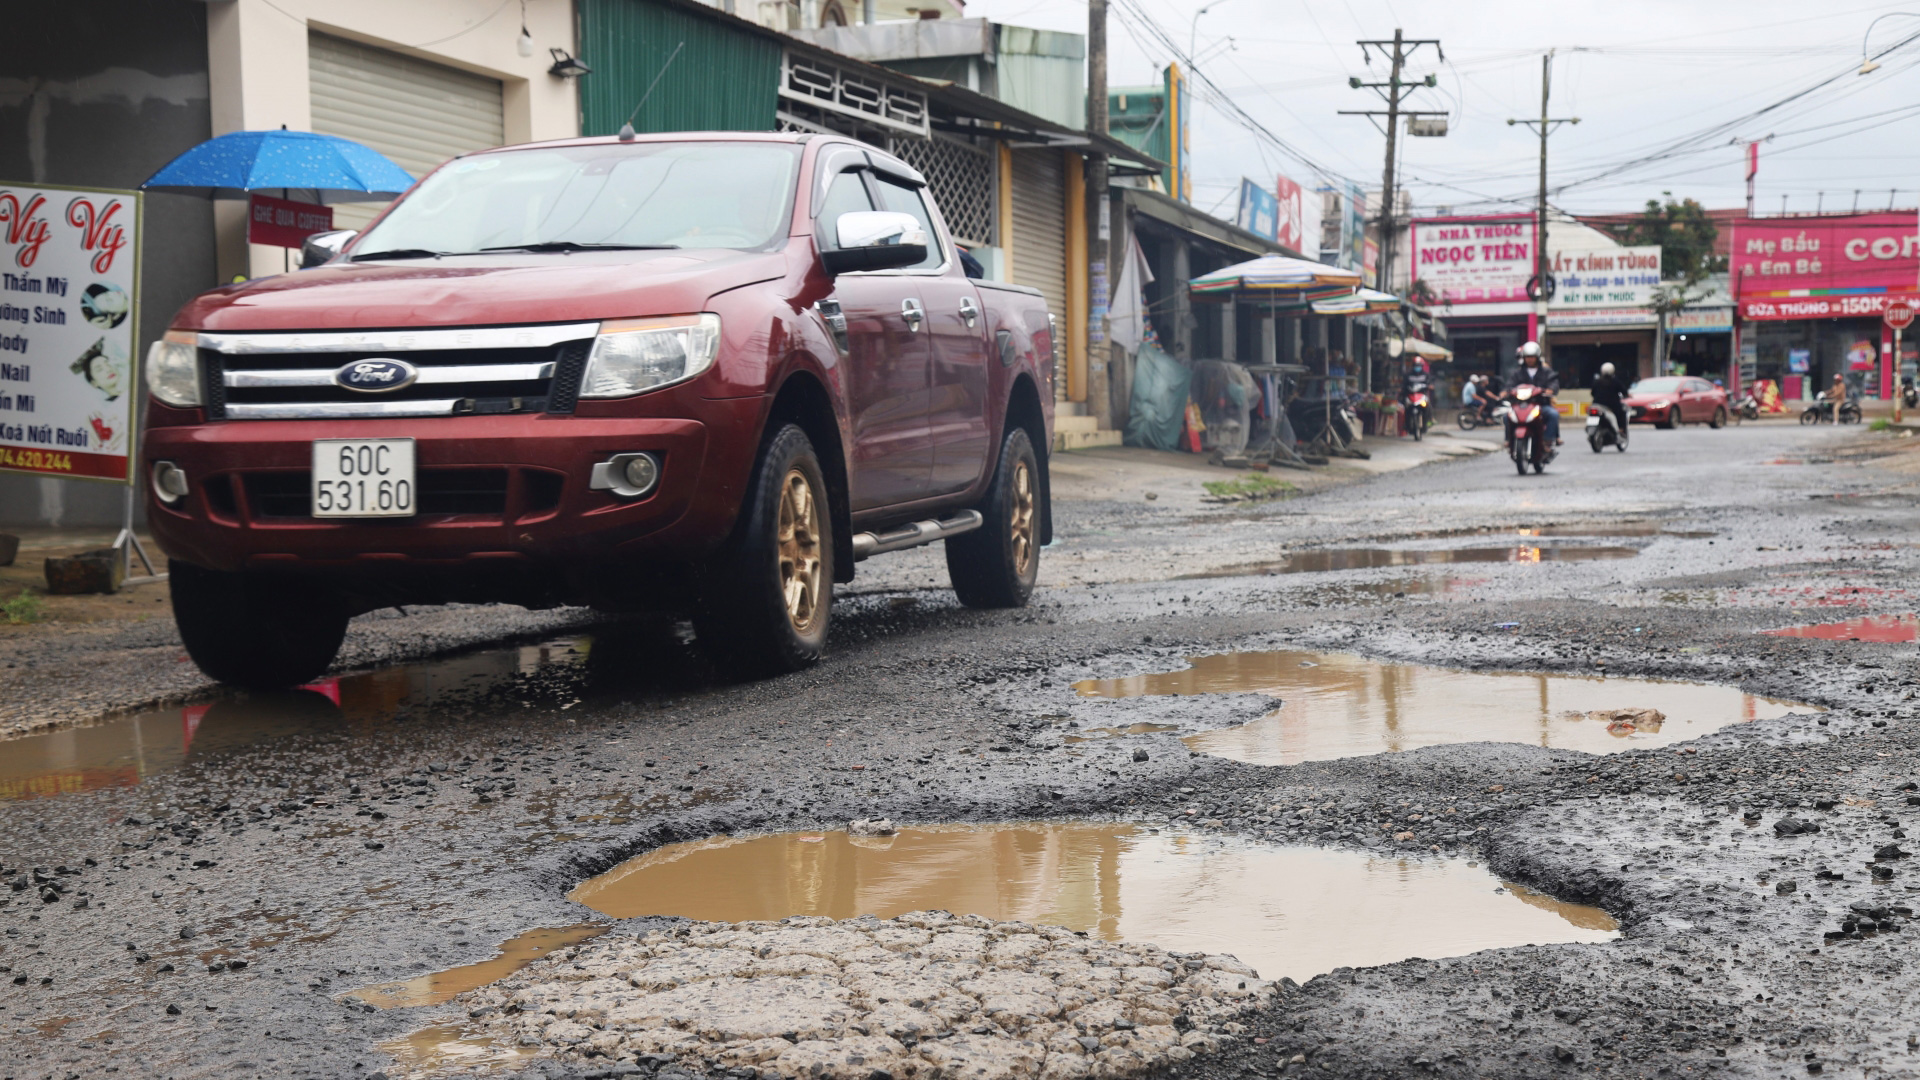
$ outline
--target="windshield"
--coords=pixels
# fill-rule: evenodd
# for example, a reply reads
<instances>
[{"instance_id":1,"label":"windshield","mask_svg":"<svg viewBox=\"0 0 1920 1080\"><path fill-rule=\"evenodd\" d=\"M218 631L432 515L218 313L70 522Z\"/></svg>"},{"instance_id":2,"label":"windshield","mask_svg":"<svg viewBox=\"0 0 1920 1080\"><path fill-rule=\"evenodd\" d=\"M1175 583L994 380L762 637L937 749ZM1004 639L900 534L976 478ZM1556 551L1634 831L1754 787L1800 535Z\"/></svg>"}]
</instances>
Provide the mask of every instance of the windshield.
<instances>
[{"instance_id":1,"label":"windshield","mask_svg":"<svg viewBox=\"0 0 1920 1080\"><path fill-rule=\"evenodd\" d=\"M764 249L782 238L801 147L789 144L742 142L685 142L553 147L481 154L455 161L432 174L355 245L355 254L385 252L457 254L540 245L556 251L595 246Z\"/></svg>"},{"instance_id":2,"label":"windshield","mask_svg":"<svg viewBox=\"0 0 1920 1080\"><path fill-rule=\"evenodd\" d=\"M1650 394L1667 394L1679 392L1681 379L1677 377L1660 377L1640 380L1632 385L1629 390L1631 395Z\"/></svg>"}]
</instances>

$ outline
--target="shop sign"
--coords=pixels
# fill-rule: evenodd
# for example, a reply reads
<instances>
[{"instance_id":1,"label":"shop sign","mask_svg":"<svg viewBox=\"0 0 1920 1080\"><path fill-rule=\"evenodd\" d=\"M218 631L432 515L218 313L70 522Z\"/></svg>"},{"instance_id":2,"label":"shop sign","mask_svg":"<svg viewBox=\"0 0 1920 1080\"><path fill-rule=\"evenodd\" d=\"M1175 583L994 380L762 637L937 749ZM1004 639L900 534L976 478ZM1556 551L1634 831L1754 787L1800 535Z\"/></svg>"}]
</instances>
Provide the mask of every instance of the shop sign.
<instances>
[{"instance_id":1,"label":"shop sign","mask_svg":"<svg viewBox=\"0 0 1920 1080\"><path fill-rule=\"evenodd\" d=\"M1790 349L1788 353L1788 367L1790 372L1797 374L1805 374L1810 371L1811 353L1810 349Z\"/></svg>"},{"instance_id":2,"label":"shop sign","mask_svg":"<svg viewBox=\"0 0 1920 1080\"><path fill-rule=\"evenodd\" d=\"M1729 307L1694 309L1690 308L1668 314L1668 331L1680 333L1724 333L1732 331L1733 309Z\"/></svg>"},{"instance_id":3,"label":"shop sign","mask_svg":"<svg viewBox=\"0 0 1920 1080\"><path fill-rule=\"evenodd\" d=\"M1742 316L1751 319L1787 319L1882 315L1889 291L1912 292L1920 271L1920 227L1911 213L1890 212L1809 218L1746 219L1733 223L1731 239L1731 264Z\"/></svg>"},{"instance_id":4,"label":"shop sign","mask_svg":"<svg viewBox=\"0 0 1920 1080\"><path fill-rule=\"evenodd\" d=\"M1845 353L1845 357L1850 371L1869 371L1875 369L1878 356L1876 343L1866 339L1858 339L1849 345Z\"/></svg>"},{"instance_id":5,"label":"shop sign","mask_svg":"<svg viewBox=\"0 0 1920 1080\"><path fill-rule=\"evenodd\" d=\"M130 455L139 391L136 340L141 196L138 192L0 183L0 470L130 482Z\"/></svg>"},{"instance_id":6,"label":"shop sign","mask_svg":"<svg viewBox=\"0 0 1920 1080\"><path fill-rule=\"evenodd\" d=\"M308 236L333 229L333 211L331 207L299 202L254 193L249 196L249 218L248 239L249 243L295 249L300 248Z\"/></svg>"},{"instance_id":7,"label":"shop sign","mask_svg":"<svg viewBox=\"0 0 1920 1080\"><path fill-rule=\"evenodd\" d=\"M1340 266L1347 269L1362 270L1364 265L1364 242L1366 234L1366 216L1367 204L1365 194L1358 184L1349 183L1343 201Z\"/></svg>"},{"instance_id":8,"label":"shop sign","mask_svg":"<svg viewBox=\"0 0 1920 1080\"><path fill-rule=\"evenodd\" d=\"M1306 193L1302 186L1284 175L1279 175L1276 184L1277 210L1277 231L1275 239L1279 245L1293 251L1306 252L1307 226Z\"/></svg>"},{"instance_id":9,"label":"shop sign","mask_svg":"<svg viewBox=\"0 0 1920 1080\"><path fill-rule=\"evenodd\" d=\"M1526 284L1535 272L1534 222L1530 219L1449 218L1412 221L1410 228L1411 280L1425 282L1444 305L1527 301Z\"/></svg>"},{"instance_id":10,"label":"shop sign","mask_svg":"<svg viewBox=\"0 0 1920 1080\"><path fill-rule=\"evenodd\" d=\"M1558 308L1646 308L1653 302L1652 292L1661 282L1661 250L1657 245L1645 246L1559 250L1549 246L1550 261L1558 288L1549 303L1550 310Z\"/></svg>"},{"instance_id":11,"label":"shop sign","mask_svg":"<svg viewBox=\"0 0 1920 1080\"><path fill-rule=\"evenodd\" d=\"M1650 328L1657 325L1657 315L1649 308L1587 308L1567 309L1553 308L1549 317L1548 325L1550 329L1556 331L1574 327L1590 327L1605 326Z\"/></svg>"}]
</instances>

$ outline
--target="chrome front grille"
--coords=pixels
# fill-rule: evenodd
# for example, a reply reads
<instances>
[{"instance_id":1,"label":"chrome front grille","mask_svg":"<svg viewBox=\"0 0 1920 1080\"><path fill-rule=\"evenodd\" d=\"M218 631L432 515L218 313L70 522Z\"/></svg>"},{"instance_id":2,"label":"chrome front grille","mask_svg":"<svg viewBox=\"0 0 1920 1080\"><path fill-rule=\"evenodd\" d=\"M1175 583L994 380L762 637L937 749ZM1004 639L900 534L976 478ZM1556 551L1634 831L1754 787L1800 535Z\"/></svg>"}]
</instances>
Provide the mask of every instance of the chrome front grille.
<instances>
[{"instance_id":1,"label":"chrome front grille","mask_svg":"<svg viewBox=\"0 0 1920 1080\"><path fill-rule=\"evenodd\" d=\"M385 418L554 412L572 412L585 359L598 323L453 330L320 332L243 334L201 333L198 342L205 375L207 408L211 419ZM400 360L418 371L409 384L390 390L355 390L339 384L335 375L354 361Z\"/></svg>"}]
</instances>

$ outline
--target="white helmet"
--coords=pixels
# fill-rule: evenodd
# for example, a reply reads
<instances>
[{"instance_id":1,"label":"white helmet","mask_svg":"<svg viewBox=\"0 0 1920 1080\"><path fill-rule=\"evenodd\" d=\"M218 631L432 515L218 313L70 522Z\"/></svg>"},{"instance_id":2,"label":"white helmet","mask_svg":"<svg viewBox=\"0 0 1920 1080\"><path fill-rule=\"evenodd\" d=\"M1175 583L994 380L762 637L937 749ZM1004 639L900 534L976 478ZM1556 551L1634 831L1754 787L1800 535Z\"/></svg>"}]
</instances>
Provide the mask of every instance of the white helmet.
<instances>
[{"instance_id":1,"label":"white helmet","mask_svg":"<svg viewBox=\"0 0 1920 1080\"><path fill-rule=\"evenodd\" d=\"M1610 362L1606 362L1601 365L1600 372L1603 375L1611 375L1615 374L1615 366Z\"/></svg>"},{"instance_id":2,"label":"white helmet","mask_svg":"<svg viewBox=\"0 0 1920 1080\"><path fill-rule=\"evenodd\" d=\"M1517 351L1519 357L1523 359L1542 357L1541 346L1535 341L1530 340L1521 345Z\"/></svg>"}]
</instances>

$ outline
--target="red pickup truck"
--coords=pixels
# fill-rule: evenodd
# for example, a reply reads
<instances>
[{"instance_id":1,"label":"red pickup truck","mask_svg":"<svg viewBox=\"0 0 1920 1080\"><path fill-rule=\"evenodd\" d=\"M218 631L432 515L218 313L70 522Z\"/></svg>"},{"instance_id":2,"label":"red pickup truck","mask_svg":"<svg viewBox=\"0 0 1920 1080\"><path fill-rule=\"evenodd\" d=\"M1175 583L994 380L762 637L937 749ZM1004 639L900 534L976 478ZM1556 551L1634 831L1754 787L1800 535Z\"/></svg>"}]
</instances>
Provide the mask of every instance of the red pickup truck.
<instances>
[{"instance_id":1,"label":"red pickup truck","mask_svg":"<svg viewBox=\"0 0 1920 1080\"><path fill-rule=\"evenodd\" d=\"M942 540L954 589L972 607L1023 606L1051 531L1048 489L1055 327L1037 290L970 278L918 171L873 147L829 135L702 133L547 142L463 155L432 172L361 234L326 234L308 245L312 268L212 290L187 304L147 355L150 419L142 446L152 530L171 560L174 617L191 658L214 679L254 688L299 684L330 666L352 615L394 605L488 602L686 613L711 654L765 674L813 663L825 643L834 589L865 556Z\"/></svg>"}]
</instances>

